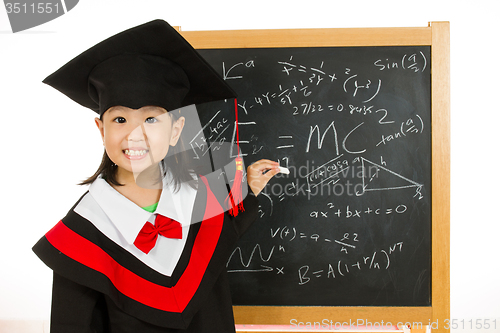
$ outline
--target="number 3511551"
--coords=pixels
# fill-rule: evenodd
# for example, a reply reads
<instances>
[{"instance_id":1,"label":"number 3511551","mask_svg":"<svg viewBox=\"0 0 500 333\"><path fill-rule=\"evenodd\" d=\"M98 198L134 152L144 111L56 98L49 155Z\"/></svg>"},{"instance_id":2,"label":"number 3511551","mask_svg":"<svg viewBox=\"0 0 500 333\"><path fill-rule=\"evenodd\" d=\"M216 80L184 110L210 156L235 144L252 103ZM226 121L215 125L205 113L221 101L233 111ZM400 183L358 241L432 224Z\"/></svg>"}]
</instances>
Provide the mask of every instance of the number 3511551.
<instances>
[{"instance_id":1,"label":"number 3511551","mask_svg":"<svg viewBox=\"0 0 500 333\"><path fill-rule=\"evenodd\" d=\"M8 14L44 14L59 13L60 8L59 7L59 3L37 3L35 6L35 3L28 4L24 3L14 3L7 2L5 5L7 13Z\"/></svg>"},{"instance_id":2,"label":"number 3511551","mask_svg":"<svg viewBox=\"0 0 500 333\"><path fill-rule=\"evenodd\" d=\"M447 319L444 321L445 329L473 329L480 330L482 329L487 330L491 329L496 331L497 325L497 319L472 319L468 320L462 319L463 320L453 319Z\"/></svg>"}]
</instances>

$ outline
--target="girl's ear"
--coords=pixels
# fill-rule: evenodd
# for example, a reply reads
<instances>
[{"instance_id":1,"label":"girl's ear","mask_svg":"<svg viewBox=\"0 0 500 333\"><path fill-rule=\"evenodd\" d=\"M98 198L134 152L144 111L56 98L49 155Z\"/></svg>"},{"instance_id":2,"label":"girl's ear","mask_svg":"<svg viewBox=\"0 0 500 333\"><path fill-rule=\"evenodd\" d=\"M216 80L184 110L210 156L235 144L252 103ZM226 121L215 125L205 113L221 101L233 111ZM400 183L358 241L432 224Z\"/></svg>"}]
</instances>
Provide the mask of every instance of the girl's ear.
<instances>
[{"instance_id":1,"label":"girl's ear","mask_svg":"<svg viewBox=\"0 0 500 333\"><path fill-rule=\"evenodd\" d=\"M176 145L181 135L185 122L185 118L183 117L179 117L172 125L172 130L171 135L170 146L172 146L172 147Z\"/></svg>"},{"instance_id":2,"label":"girl's ear","mask_svg":"<svg viewBox=\"0 0 500 333\"><path fill-rule=\"evenodd\" d=\"M100 132L102 140L103 140L103 144L104 142L104 129L102 120L97 117L95 118L95 122Z\"/></svg>"}]
</instances>

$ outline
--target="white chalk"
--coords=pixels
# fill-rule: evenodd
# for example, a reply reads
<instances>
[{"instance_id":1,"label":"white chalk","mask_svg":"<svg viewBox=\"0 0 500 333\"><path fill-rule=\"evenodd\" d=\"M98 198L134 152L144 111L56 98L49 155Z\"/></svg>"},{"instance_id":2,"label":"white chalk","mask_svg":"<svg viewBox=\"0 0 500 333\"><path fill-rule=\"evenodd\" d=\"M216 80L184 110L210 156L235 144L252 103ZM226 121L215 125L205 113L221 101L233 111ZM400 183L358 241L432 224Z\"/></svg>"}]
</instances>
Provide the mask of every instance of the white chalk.
<instances>
[{"instance_id":1,"label":"white chalk","mask_svg":"<svg viewBox=\"0 0 500 333\"><path fill-rule=\"evenodd\" d=\"M282 173L285 174L289 174L290 172L288 168L282 167L280 165L279 169L281 174Z\"/></svg>"}]
</instances>

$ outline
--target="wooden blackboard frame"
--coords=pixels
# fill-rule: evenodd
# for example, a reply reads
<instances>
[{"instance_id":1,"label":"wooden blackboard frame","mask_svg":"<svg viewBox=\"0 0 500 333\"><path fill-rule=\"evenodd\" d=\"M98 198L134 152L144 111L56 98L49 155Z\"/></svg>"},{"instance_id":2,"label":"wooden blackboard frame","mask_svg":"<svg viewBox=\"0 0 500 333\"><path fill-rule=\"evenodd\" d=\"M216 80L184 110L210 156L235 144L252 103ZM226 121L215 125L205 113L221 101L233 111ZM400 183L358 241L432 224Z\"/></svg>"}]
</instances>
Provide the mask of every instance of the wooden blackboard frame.
<instances>
[{"instance_id":1,"label":"wooden blackboard frame","mask_svg":"<svg viewBox=\"0 0 500 333\"><path fill-rule=\"evenodd\" d=\"M428 307L364 307L242 306L234 306L235 320L237 324L288 325L293 318L300 322L320 322L326 318L339 322L355 322L360 319L374 323L386 322L397 323L421 323L425 325L433 324L432 328L437 328L438 332L446 332L446 320L450 314L450 125L450 60L450 29L449 22L430 22L427 27L404 28L349 28L327 29L302 29L202 31L179 31L196 49L308 47L384 46L408 46L413 45L431 46L431 86L432 152L432 305Z\"/></svg>"}]
</instances>

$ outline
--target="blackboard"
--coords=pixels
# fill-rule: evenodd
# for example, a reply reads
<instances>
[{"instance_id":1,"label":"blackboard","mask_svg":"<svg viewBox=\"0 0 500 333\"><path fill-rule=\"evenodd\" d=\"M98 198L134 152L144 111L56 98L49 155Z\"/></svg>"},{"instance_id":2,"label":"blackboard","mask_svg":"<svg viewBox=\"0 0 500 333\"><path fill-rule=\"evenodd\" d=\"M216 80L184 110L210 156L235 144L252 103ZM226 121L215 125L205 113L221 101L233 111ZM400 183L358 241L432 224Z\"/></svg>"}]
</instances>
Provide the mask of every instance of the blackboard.
<instances>
[{"instance_id":1,"label":"blackboard","mask_svg":"<svg viewBox=\"0 0 500 333\"><path fill-rule=\"evenodd\" d=\"M430 243L424 246L420 245L418 249L412 249L418 255L421 248L425 247L424 251L430 251L430 277L427 271L420 277L422 284L417 285L427 287L430 279L430 285L429 300L424 296L413 304L429 304L420 306L414 305L396 306L403 303L390 304L394 301L383 301L386 296L386 290L381 292L375 304L387 304L383 306L372 305L360 306L334 305L330 306L300 306L292 299L283 300L288 294L284 288L285 292L281 294L279 299L285 304L292 304L288 306L282 305L271 305L259 304L264 297L256 301L257 305L237 305L233 307L236 324L279 325L291 325L298 322L321 322L327 318L334 323L345 323L354 322L362 325L367 322L388 323L420 323L426 324L439 321L441 323L450 318L450 189L450 63L450 26L449 22L430 22L428 26L422 27L386 28L354 28L302 29L252 30L202 31L179 31L196 49L209 52L219 52L224 53L233 49L268 49L273 51L279 48L300 48L307 49L327 47L333 48L355 47L364 50L367 55L372 50L383 50L378 47L404 47L411 46L428 57L425 70L419 58L423 76L430 75L430 95L429 99L420 100L416 103L428 103L430 98L430 123L427 127L429 119L421 118L424 125L423 132L419 134L415 133L414 140L430 140L430 151L428 151L430 160L430 170L426 170L429 174L407 173L409 170L397 170L397 164L405 165L396 151L386 150L390 155L398 157L389 161L387 155L382 155L382 159L374 152L372 147L367 147L367 151L363 153L365 165L376 164L409 180L411 188L398 190L402 200L414 200L416 207L420 205L426 215L430 210L430 234L422 228L423 235L414 236L423 238L430 236ZM228 60L222 59L215 59L214 67L229 81L239 80L237 70L251 69L251 64L241 59L236 59L236 63L229 66ZM390 69L392 74L408 70L404 75L410 74L408 68L412 65L404 63L405 69L403 70L403 59L381 58L377 65L385 64L386 59L389 66L380 71L380 65L378 75L387 76ZM216 112L225 112L228 116L211 128L215 139L224 122L231 122L229 116L232 112L232 100L218 106ZM247 164L258 157L251 155L256 144L255 151L260 148L257 144L258 136L244 138L248 143L242 145L248 154L245 158ZM275 136L274 140L267 141L266 145L272 152L271 156L265 156L280 159L284 163L283 157L287 157L286 153L280 156L284 148L271 150L271 145L287 138L283 137L279 140ZM318 277L318 273L322 268L311 267L305 277L310 277L309 283L300 286L308 288L311 283L321 281L325 276ZM293 200L288 197L281 202L281 198L276 199L277 205L285 203L291 211L290 216L295 211L302 211L300 206L297 206ZM282 121L282 128L299 125L298 119L302 119L302 123L306 126L311 126L306 123L310 117L298 118L296 114L289 123ZM346 146L352 153L365 148L350 146L351 140L363 129L363 125L354 131L346 142ZM340 153L342 153L344 136L348 129L337 127ZM261 127L266 125L266 119L258 116L264 116L264 111L252 120L240 120L240 125L245 122L259 121ZM321 64L315 63L311 64L306 61L302 62L295 58L298 72L300 65L317 69ZM373 200L384 201L384 192L366 191L371 196ZM396 130L388 144L395 144L400 145L403 138L398 136ZM323 68L327 69L327 66L347 66L332 60L324 60ZM402 290L401 275L390 275L390 281L396 283ZM266 265L271 267L276 275L281 275L281 265ZM269 226L262 228L265 237L271 237L271 231ZM300 133L296 134L293 138L297 140L308 140L308 131L305 136L299 137ZM424 295L428 293L421 288L414 288L415 294ZM419 188L423 198L417 201L413 196ZM358 74L358 84L362 85L361 76L362 72L354 73L352 66L350 74ZM241 133L248 132L250 124L241 125ZM276 128L272 128L270 133L274 132L276 136L289 136L289 134L282 134L277 132ZM396 261L395 257L389 268L385 272L381 266L381 274L389 272ZM286 178L272 180L279 184L286 184ZM349 298L342 297L340 304L349 304ZM327 128L329 123L318 123L323 131ZM438 332L444 332L448 331L443 325L439 325ZM251 98L255 98L258 93L267 94L267 90L257 91ZM336 76L338 81L344 71L342 67ZM243 105L245 98L241 94L238 104ZM348 94L341 91L332 98L340 98L342 94ZM407 243L403 243L402 253L408 249ZM267 79L268 73L260 78L264 83ZM263 203L262 212L268 212L268 208ZM322 206L318 203L317 210L320 215ZM281 223L288 226L288 222L282 218ZM246 113L240 106L239 115ZM364 91L361 87L357 92L357 96ZM326 137L322 150L327 148ZM368 114L361 117L359 113L358 118L369 118ZM368 276L360 276L359 278L369 280ZM396 83L392 88L401 90ZM425 117L424 113L418 112L419 117ZM331 299L334 303L338 298L332 296ZM263 251L263 258L268 259L264 255L270 253ZM305 226L309 226L306 220L302 220ZM272 87L268 92L275 91L276 87ZM249 52L245 56L251 57L253 53ZM374 289L382 290L379 286L374 286ZM383 111L379 111L377 115L382 116ZM308 116L312 115L318 112L309 112ZM396 126L392 125L388 124L379 127ZM221 147L226 141L219 141ZM399 295L392 293L396 300ZM304 246L305 250L310 249L310 246ZM352 127L360 123L353 122ZM294 150L297 155L304 156L298 152ZM355 78L348 81L352 84ZM280 146L288 144L280 142ZM349 206L354 215L353 207ZM392 217L387 216L386 222ZM283 62L289 62L286 57ZM332 128L327 135L332 134ZM231 278L235 273L229 273ZM243 61L243 65L236 65ZM366 201L374 205L375 202ZM346 213L346 206L342 206ZM235 289L242 289L237 285ZM237 290L234 297L238 297ZM265 291L258 290L259 294ZM321 165L315 161L316 166ZM375 98L370 102L375 103ZM368 200L365 195L363 200ZM343 76L344 80L349 77ZM212 49L220 51L209 51ZM388 118L384 118L388 120L395 120ZM413 162L414 166L419 164ZM221 66L224 60L224 67ZM418 59L418 54L414 59ZM325 75L330 74L325 71ZM320 84L325 82L325 78ZM351 89L351 94L355 93ZM380 108L382 104L377 104ZM401 122L401 118L396 119ZM411 184L412 180L416 184ZM258 243L254 239L254 244ZM394 257L397 252L393 252ZM408 52L407 56L412 55ZM289 110L284 113L288 114ZM273 232L277 231L276 227ZM424 254L421 258L425 258Z\"/></svg>"},{"instance_id":2,"label":"blackboard","mask_svg":"<svg viewBox=\"0 0 500 333\"><path fill-rule=\"evenodd\" d=\"M292 173L275 177L260 196L261 207L258 220L240 241L227 265L234 305L369 306L431 306L431 193L431 48L427 46L384 46L376 47L258 48L206 50L198 50L238 93L238 109L241 147L246 166L261 158L275 159ZM219 142L234 142L234 107L231 100L198 106L206 137ZM235 156L235 151L215 144L218 168Z\"/></svg>"}]
</instances>

